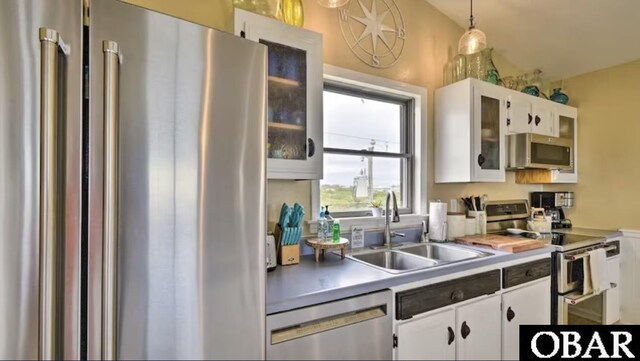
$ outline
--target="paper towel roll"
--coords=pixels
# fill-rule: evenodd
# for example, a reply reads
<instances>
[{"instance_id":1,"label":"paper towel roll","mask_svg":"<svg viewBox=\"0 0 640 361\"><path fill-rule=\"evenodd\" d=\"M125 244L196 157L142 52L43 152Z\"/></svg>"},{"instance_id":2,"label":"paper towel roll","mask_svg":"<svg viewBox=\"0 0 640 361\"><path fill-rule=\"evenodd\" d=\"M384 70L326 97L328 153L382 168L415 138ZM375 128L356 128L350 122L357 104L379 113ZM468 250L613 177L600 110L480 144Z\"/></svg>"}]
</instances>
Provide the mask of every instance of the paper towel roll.
<instances>
[{"instance_id":1,"label":"paper towel roll","mask_svg":"<svg viewBox=\"0 0 640 361\"><path fill-rule=\"evenodd\" d=\"M440 242L446 241L447 231L447 203L436 201L438 202L429 202L429 239L433 241Z\"/></svg>"}]
</instances>

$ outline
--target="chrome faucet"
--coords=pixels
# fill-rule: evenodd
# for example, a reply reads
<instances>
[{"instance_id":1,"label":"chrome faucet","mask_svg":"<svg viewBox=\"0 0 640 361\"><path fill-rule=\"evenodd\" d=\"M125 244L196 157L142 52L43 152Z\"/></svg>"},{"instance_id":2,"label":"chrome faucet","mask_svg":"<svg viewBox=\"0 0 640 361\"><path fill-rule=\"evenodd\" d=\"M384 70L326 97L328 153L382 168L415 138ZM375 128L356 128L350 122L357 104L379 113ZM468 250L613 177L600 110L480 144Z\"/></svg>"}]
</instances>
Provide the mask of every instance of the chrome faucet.
<instances>
[{"instance_id":1,"label":"chrome faucet","mask_svg":"<svg viewBox=\"0 0 640 361\"><path fill-rule=\"evenodd\" d=\"M400 222L400 218L398 210L397 201L394 191L389 191L386 197L385 208L385 221L384 238L385 246L391 249L391 239L397 236L402 237L406 236L404 234L392 231L390 225L391 222L396 223ZM393 210L390 209L390 200L394 201L393 202ZM393 212L393 218L391 221L391 212Z\"/></svg>"}]
</instances>

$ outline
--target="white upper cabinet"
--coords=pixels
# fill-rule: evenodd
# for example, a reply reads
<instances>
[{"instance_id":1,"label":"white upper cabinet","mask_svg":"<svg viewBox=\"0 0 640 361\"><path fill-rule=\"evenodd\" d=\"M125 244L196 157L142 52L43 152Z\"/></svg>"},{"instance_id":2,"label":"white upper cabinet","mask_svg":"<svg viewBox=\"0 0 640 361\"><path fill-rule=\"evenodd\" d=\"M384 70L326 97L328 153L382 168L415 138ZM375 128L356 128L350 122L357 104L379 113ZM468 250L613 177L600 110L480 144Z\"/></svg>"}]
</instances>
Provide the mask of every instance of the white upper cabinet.
<instances>
[{"instance_id":1,"label":"white upper cabinet","mask_svg":"<svg viewBox=\"0 0 640 361\"><path fill-rule=\"evenodd\" d=\"M505 126L507 117L506 98L503 88L475 79L467 79L436 90L435 154L436 182L441 183L468 182L505 182Z\"/></svg>"},{"instance_id":2,"label":"white upper cabinet","mask_svg":"<svg viewBox=\"0 0 640 361\"><path fill-rule=\"evenodd\" d=\"M531 125L533 121L532 112L532 105L530 100L530 96L524 94L514 93L508 95L507 106L507 134L518 134L531 132Z\"/></svg>"},{"instance_id":3,"label":"white upper cabinet","mask_svg":"<svg viewBox=\"0 0 640 361\"><path fill-rule=\"evenodd\" d=\"M268 46L268 87L267 120L268 146L267 177L271 179L321 179L323 174L323 141L322 112L323 82L322 35L302 28L290 26L276 20L235 8L235 34Z\"/></svg>"},{"instance_id":4,"label":"white upper cabinet","mask_svg":"<svg viewBox=\"0 0 640 361\"><path fill-rule=\"evenodd\" d=\"M533 120L531 124L531 133L555 137L558 137L558 117L555 115L556 103L548 100L524 94L532 99L532 114Z\"/></svg>"},{"instance_id":5,"label":"white upper cabinet","mask_svg":"<svg viewBox=\"0 0 640 361\"><path fill-rule=\"evenodd\" d=\"M557 104L555 109L558 121L558 136L562 138L569 138L574 140L573 157L573 166L571 169L563 170L554 170L552 176L552 183L578 183L578 132L577 109L572 107L560 104Z\"/></svg>"},{"instance_id":6,"label":"white upper cabinet","mask_svg":"<svg viewBox=\"0 0 640 361\"><path fill-rule=\"evenodd\" d=\"M509 93L507 103L507 134L530 133L558 137L558 118L555 111L556 104L548 100L539 98L526 94L513 91L506 89Z\"/></svg>"},{"instance_id":7,"label":"white upper cabinet","mask_svg":"<svg viewBox=\"0 0 640 361\"><path fill-rule=\"evenodd\" d=\"M435 97L435 183L487 182L505 182L505 173L507 136L513 134L530 133L553 137L570 137L574 139L574 169L562 171L553 171L553 183L577 183L577 109L564 105L475 79L469 78L436 90Z\"/></svg>"}]
</instances>

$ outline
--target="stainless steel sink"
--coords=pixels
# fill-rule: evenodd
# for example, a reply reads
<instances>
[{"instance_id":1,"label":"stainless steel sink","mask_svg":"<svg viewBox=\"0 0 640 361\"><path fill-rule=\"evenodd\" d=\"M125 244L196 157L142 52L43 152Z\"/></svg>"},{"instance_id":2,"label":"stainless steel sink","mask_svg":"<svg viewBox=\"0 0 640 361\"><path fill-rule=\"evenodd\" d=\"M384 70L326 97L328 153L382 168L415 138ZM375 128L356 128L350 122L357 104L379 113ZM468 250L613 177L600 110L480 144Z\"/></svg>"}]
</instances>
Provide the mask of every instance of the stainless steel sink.
<instances>
[{"instance_id":1,"label":"stainless steel sink","mask_svg":"<svg viewBox=\"0 0 640 361\"><path fill-rule=\"evenodd\" d=\"M384 249L373 251L366 251L346 256L349 258L379 269L392 273L400 273L436 267L462 261L490 256L490 253L462 248L457 246L432 243L417 244L405 245L393 250Z\"/></svg>"},{"instance_id":2,"label":"stainless steel sink","mask_svg":"<svg viewBox=\"0 0 640 361\"><path fill-rule=\"evenodd\" d=\"M437 266L438 262L434 260L421 257L414 255L393 250L381 250L367 253L357 254L348 256L348 257L374 267L380 268L388 272L395 273L400 273Z\"/></svg>"},{"instance_id":3,"label":"stainless steel sink","mask_svg":"<svg viewBox=\"0 0 640 361\"><path fill-rule=\"evenodd\" d=\"M466 249L455 246L431 243L422 244L402 247L399 251L439 261L445 263L449 263L484 257L491 255L491 254L485 252Z\"/></svg>"}]
</instances>

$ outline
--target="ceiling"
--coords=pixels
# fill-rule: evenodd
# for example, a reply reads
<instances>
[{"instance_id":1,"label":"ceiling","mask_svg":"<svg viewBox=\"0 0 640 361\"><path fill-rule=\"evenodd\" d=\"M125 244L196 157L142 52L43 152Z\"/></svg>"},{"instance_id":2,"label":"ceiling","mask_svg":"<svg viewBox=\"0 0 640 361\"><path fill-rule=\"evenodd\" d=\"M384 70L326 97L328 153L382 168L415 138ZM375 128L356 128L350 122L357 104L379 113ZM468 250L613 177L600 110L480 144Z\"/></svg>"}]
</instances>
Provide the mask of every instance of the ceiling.
<instances>
[{"instance_id":1,"label":"ceiling","mask_svg":"<svg viewBox=\"0 0 640 361\"><path fill-rule=\"evenodd\" d=\"M640 1L636 0L476 0L473 5L476 27L486 32L489 45L510 62L527 73L536 68L543 70L543 77L549 80L558 80L635 60L640 58ZM467 28L469 15L469 0L426 0L462 27Z\"/></svg>"}]
</instances>

